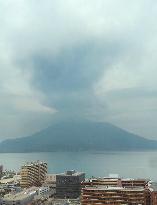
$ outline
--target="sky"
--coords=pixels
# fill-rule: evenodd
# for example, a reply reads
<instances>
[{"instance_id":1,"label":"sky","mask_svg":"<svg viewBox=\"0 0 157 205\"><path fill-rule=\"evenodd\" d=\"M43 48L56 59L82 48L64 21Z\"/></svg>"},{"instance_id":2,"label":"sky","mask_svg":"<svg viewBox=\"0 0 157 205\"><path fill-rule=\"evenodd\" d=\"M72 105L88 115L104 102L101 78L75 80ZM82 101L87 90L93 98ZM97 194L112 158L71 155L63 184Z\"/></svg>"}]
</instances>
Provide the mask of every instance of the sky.
<instances>
[{"instance_id":1,"label":"sky","mask_svg":"<svg viewBox=\"0 0 157 205\"><path fill-rule=\"evenodd\" d=\"M136 134L152 139L157 139L157 82L156 78L157 74L157 28L156 24L157 14L157 2L153 0L66 0L48 0L44 1L40 0L0 0L0 116L0 140L11 138L27 136L50 125L54 119L58 116L65 118L71 117L75 118L79 117L86 118L96 121L109 122Z\"/></svg>"}]
</instances>

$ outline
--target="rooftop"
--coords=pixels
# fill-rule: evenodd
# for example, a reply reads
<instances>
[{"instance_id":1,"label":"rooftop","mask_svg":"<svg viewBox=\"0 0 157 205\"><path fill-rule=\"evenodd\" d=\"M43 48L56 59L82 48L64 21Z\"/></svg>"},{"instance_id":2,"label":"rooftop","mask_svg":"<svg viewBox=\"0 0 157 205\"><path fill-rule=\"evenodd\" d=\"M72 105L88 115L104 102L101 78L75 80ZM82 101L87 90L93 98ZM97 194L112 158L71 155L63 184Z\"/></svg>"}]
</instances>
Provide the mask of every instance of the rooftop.
<instances>
[{"instance_id":1,"label":"rooftop","mask_svg":"<svg viewBox=\"0 0 157 205\"><path fill-rule=\"evenodd\" d=\"M64 173L56 174L56 176L79 176L86 173L81 172L78 172L74 170L70 170L65 172Z\"/></svg>"},{"instance_id":2,"label":"rooftop","mask_svg":"<svg viewBox=\"0 0 157 205\"><path fill-rule=\"evenodd\" d=\"M37 161L33 162L28 162L24 165L21 167L25 167L37 165L42 164L40 165L44 164L47 165L47 163L42 161Z\"/></svg>"},{"instance_id":3,"label":"rooftop","mask_svg":"<svg viewBox=\"0 0 157 205\"><path fill-rule=\"evenodd\" d=\"M133 187L129 188L119 187L103 186L92 186L90 187L86 187L83 189L90 190L101 190L108 191L106 190L111 191L119 190L128 191L142 191L146 190L142 187Z\"/></svg>"},{"instance_id":4,"label":"rooftop","mask_svg":"<svg viewBox=\"0 0 157 205\"><path fill-rule=\"evenodd\" d=\"M13 183L15 179L13 178L9 178L5 179L1 179L0 182L2 184L4 184Z\"/></svg>"},{"instance_id":5,"label":"rooftop","mask_svg":"<svg viewBox=\"0 0 157 205\"><path fill-rule=\"evenodd\" d=\"M108 177L104 177L102 178L91 178L86 180L86 182L91 182L95 180L102 181L109 181L113 182L111 181L117 182L115 181L121 180L122 182L125 181L133 181L137 182L135 181L141 182L146 181L147 182L151 181L149 179L145 179L139 178L135 179L131 178L120 178Z\"/></svg>"},{"instance_id":6,"label":"rooftop","mask_svg":"<svg viewBox=\"0 0 157 205\"><path fill-rule=\"evenodd\" d=\"M12 201L15 200L13 201L25 199L26 198L34 194L35 194L38 189L37 187L31 187L31 188L24 190L21 192L14 194L8 194L4 196L4 200Z\"/></svg>"}]
</instances>

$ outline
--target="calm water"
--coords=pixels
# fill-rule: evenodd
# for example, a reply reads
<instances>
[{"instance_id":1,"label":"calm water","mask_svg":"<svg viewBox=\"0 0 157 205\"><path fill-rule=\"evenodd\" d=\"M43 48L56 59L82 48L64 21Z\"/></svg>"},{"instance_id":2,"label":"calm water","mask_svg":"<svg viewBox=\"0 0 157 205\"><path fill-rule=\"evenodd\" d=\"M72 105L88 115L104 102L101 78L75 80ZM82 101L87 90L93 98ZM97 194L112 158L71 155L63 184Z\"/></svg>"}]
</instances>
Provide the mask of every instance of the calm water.
<instances>
[{"instance_id":1,"label":"calm water","mask_svg":"<svg viewBox=\"0 0 157 205\"><path fill-rule=\"evenodd\" d=\"M154 179L152 180L157 180L157 152L51 152L47 153L34 153L4 154L0 154L0 164L3 164L5 169L15 169L17 172L20 168L20 166L26 162L37 160L45 160L48 164L48 173L57 173L62 172L68 169L74 169L86 172L87 176L108 176L109 173L115 173L122 177L131 177L140 178L144 177Z\"/></svg>"}]
</instances>

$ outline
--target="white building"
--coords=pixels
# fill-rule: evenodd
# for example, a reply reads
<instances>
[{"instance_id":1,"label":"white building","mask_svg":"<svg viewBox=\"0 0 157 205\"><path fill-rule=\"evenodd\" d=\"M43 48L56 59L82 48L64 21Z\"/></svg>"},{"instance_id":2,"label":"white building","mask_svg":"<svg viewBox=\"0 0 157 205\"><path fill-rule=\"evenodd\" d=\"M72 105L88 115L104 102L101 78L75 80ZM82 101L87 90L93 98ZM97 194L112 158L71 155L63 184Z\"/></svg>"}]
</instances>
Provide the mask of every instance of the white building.
<instances>
[{"instance_id":1,"label":"white building","mask_svg":"<svg viewBox=\"0 0 157 205\"><path fill-rule=\"evenodd\" d=\"M2 200L1 204L4 205L27 205L32 202L34 198L38 193L38 188L34 187L24 190L21 192L13 194L9 194L5 195L3 199Z\"/></svg>"},{"instance_id":2,"label":"white building","mask_svg":"<svg viewBox=\"0 0 157 205\"><path fill-rule=\"evenodd\" d=\"M50 191L48 186L44 187L46 186L43 186L39 188L38 191L38 195L41 196L49 195L49 191Z\"/></svg>"},{"instance_id":3,"label":"white building","mask_svg":"<svg viewBox=\"0 0 157 205\"><path fill-rule=\"evenodd\" d=\"M48 183L56 183L56 174L46 174L46 177L45 182Z\"/></svg>"}]
</instances>

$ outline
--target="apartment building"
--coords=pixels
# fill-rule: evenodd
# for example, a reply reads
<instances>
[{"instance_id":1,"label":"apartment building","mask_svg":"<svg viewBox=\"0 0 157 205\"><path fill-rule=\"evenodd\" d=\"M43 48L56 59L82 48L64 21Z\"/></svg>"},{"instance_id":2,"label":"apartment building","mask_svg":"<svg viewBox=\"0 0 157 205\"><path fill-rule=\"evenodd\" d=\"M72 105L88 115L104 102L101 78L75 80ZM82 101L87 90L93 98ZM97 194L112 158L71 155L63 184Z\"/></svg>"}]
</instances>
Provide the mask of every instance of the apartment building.
<instances>
[{"instance_id":1,"label":"apartment building","mask_svg":"<svg viewBox=\"0 0 157 205\"><path fill-rule=\"evenodd\" d=\"M81 202L82 205L95 205L97 204L102 205L107 204L114 205L112 204L119 205L128 205L133 204L148 205L149 197L148 190L146 190L143 188L136 187L134 188L113 187L98 186L95 186L91 187L87 187L82 189L82 193Z\"/></svg>"},{"instance_id":2,"label":"apartment building","mask_svg":"<svg viewBox=\"0 0 157 205\"><path fill-rule=\"evenodd\" d=\"M147 179L120 179L121 181L122 187L146 187L148 184L149 180Z\"/></svg>"},{"instance_id":3,"label":"apartment building","mask_svg":"<svg viewBox=\"0 0 157 205\"><path fill-rule=\"evenodd\" d=\"M157 205L157 183L152 182L146 179L135 179L105 178L100 178L96 179L91 179L87 181L82 183L81 204L84 205L95 205L97 204L102 205L106 204L115 205L133 205L137 204L144 205Z\"/></svg>"},{"instance_id":4,"label":"apartment building","mask_svg":"<svg viewBox=\"0 0 157 205\"><path fill-rule=\"evenodd\" d=\"M147 186L149 181L148 179L133 179L129 178L127 179L115 178L111 178L106 177L102 178L98 178L94 179L94 178L87 181L82 184L85 186L92 186L96 185L101 186L108 186L113 187L117 186L124 187L143 187L143 188Z\"/></svg>"},{"instance_id":5,"label":"apartment building","mask_svg":"<svg viewBox=\"0 0 157 205\"><path fill-rule=\"evenodd\" d=\"M45 179L47 171L47 163L39 161L35 162L28 163L26 164L21 167L21 180L20 184L22 188L25 188L33 186L38 186L38 187L42 185Z\"/></svg>"}]
</instances>

